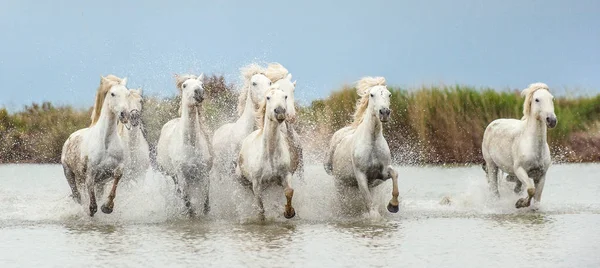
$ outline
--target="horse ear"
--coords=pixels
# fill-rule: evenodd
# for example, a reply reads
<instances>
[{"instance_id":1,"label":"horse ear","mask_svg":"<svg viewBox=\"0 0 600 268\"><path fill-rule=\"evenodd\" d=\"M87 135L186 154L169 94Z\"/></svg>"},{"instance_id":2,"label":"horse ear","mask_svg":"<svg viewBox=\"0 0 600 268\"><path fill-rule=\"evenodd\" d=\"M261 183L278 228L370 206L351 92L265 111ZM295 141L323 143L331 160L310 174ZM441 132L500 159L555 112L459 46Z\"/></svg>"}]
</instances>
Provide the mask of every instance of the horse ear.
<instances>
[{"instance_id":1,"label":"horse ear","mask_svg":"<svg viewBox=\"0 0 600 268\"><path fill-rule=\"evenodd\" d=\"M137 90L139 95L142 96L142 88L140 88Z\"/></svg>"},{"instance_id":2,"label":"horse ear","mask_svg":"<svg viewBox=\"0 0 600 268\"><path fill-rule=\"evenodd\" d=\"M122 79L120 83L120 85L125 86L126 86L127 82L127 77L126 77Z\"/></svg>"},{"instance_id":3,"label":"horse ear","mask_svg":"<svg viewBox=\"0 0 600 268\"><path fill-rule=\"evenodd\" d=\"M296 82L298 81L294 81L293 84L294 87L296 87Z\"/></svg>"},{"instance_id":4,"label":"horse ear","mask_svg":"<svg viewBox=\"0 0 600 268\"><path fill-rule=\"evenodd\" d=\"M197 78L197 80L202 82L204 79L204 75L202 72Z\"/></svg>"},{"instance_id":5,"label":"horse ear","mask_svg":"<svg viewBox=\"0 0 600 268\"><path fill-rule=\"evenodd\" d=\"M287 79L291 81L292 77L292 75L293 74L289 73L286 78Z\"/></svg>"},{"instance_id":6,"label":"horse ear","mask_svg":"<svg viewBox=\"0 0 600 268\"><path fill-rule=\"evenodd\" d=\"M106 77L105 77L101 75L100 78L101 76L101 83L103 83L107 82L107 81Z\"/></svg>"}]
</instances>

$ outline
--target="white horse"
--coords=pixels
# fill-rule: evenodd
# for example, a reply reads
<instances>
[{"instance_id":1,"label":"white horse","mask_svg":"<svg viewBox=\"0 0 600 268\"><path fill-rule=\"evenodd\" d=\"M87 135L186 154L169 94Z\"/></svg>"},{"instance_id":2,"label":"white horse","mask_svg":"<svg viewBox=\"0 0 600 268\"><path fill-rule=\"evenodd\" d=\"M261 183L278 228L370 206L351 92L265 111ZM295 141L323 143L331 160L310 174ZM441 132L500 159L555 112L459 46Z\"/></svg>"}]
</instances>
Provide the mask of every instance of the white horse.
<instances>
[{"instance_id":1,"label":"white horse","mask_svg":"<svg viewBox=\"0 0 600 268\"><path fill-rule=\"evenodd\" d=\"M213 160L207 130L200 119L199 110L204 97L203 80L203 74L197 77L193 75L176 75L176 84L181 94L181 117L170 120L162 128L157 147L157 163L160 170L165 174L173 179L183 200L189 216L195 216L195 211L192 206L191 195L199 193L199 201L203 207L204 216L210 211L209 196L209 175Z\"/></svg>"},{"instance_id":2,"label":"white horse","mask_svg":"<svg viewBox=\"0 0 600 268\"><path fill-rule=\"evenodd\" d=\"M294 191L291 184L292 176L291 157L285 134L281 130L282 124L286 119L286 99L289 97L274 84L272 89L268 91L256 118L259 129L253 132L243 140L242 146L239 155L236 170L236 174L242 183L251 183L252 188L255 198L255 205L258 207L260 219L264 219L264 208L262 200L262 191L268 186L272 184L278 184L284 186L284 191L287 201L284 212L284 217L289 219L295 216L295 211L292 205L292 199Z\"/></svg>"},{"instance_id":3,"label":"white horse","mask_svg":"<svg viewBox=\"0 0 600 268\"><path fill-rule=\"evenodd\" d=\"M233 168L242 140L255 130L255 126L256 110L272 82L265 76L265 69L255 64L251 64L241 69L244 82L238 101L238 114L240 117L233 123L226 124L220 127L214 132L213 139L213 147L217 164L213 172L217 176L227 176L233 173Z\"/></svg>"},{"instance_id":4,"label":"white horse","mask_svg":"<svg viewBox=\"0 0 600 268\"><path fill-rule=\"evenodd\" d=\"M516 208L529 207L533 197L536 202L540 202L545 180L545 175L551 163L549 147L547 143L547 127L554 128L557 123L553 102L554 98L551 94L547 85L542 83L533 83L521 93L525 98L523 111L524 115L521 120L513 119L498 119L491 122L487 127L484 133L482 145L482 152L485 163L484 170L486 170L488 182L493 193L499 196L498 187L498 169L508 174L507 180L517 182L514 192L520 192L523 183L527 188L527 197L519 199L516 203Z\"/></svg>"},{"instance_id":5,"label":"white horse","mask_svg":"<svg viewBox=\"0 0 600 268\"><path fill-rule=\"evenodd\" d=\"M117 121L126 124L129 116L128 93L126 86L127 78L121 79L112 75L101 77L100 85L97 91L95 104L92 116L92 125L88 128L81 129L71 134L63 146L62 150L61 161L66 178L72 191L72 196L77 202L81 203L80 187L86 186L90 198L89 209L89 215L93 216L97 211L96 195L96 187L102 190L104 185L109 179L113 178L113 185L107 201L101 208L102 212L108 214L113 212L117 186L123 174L126 150L125 146L117 132Z\"/></svg>"},{"instance_id":6,"label":"white horse","mask_svg":"<svg viewBox=\"0 0 600 268\"><path fill-rule=\"evenodd\" d=\"M303 161L303 150L299 136L294 127L296 119L296 114L294 93L296 85L296 81L292 81L292 74L288 72L288 70L278 63L272 63L267 66L266 75L275 85L287 95L287 119L281 129L286 135L292 158L292 171L294 174L298 174L300 179L303 179L304 164Z\"/></svg>"},{"instance_id":7,"label":"white horse","mask_svg":"<svg viewBox=\"0 0 600 268\"><path fill-rule=\"evenodd\" d=\"M143 128L141 115L143 105L142 88L138 89L130 89L129 92L128 99L130 111L129 116L129 125L119 124L119 134L123 140L127 148L127 152L126 163L124 173L124 177L126 181L134 181L140 178L144 175L150 164L149 151L149 146L143 134Z\"/></svg>"},{"instance_id":8,"label":"white horse","mask_svg":"<svg viewBox=\"0 0 600 268\"><path fill-rule=\"evenodd\" d=\"M324 166L327 173L334 176L338 187L348 186L357 187L362 194L367 209L372 216L380 215L371 197L370 188L374 187L391 178L393 183L392 198L387 207L388 211L395 213L399 210L397 173L391 165L391 152L382 132L382 122L388 122L391 113L389 106L391 93L387 90L384 77L364 77L357 83L357 92L360 97L354 116L354 121L352 125L338 130L332 137Z\"/></svg>"}]
</instances>

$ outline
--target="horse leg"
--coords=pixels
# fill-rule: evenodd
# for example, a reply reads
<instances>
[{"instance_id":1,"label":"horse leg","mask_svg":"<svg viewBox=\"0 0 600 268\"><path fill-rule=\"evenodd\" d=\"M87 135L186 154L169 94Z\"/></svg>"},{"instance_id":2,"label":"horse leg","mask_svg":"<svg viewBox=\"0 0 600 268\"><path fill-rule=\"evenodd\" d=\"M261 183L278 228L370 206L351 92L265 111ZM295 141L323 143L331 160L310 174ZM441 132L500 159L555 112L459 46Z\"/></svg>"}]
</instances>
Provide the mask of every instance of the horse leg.
<instances>
[{"instance_id":1,"label":"horse leg","mask_svg":"<svg viewBox=\"0 0 600 268\"><path fill-rule=\"evenodd\" d=\"M531 201L536 191L536 189L532 179L530 178L524 168L520 167L519 167L515 169L515 174L522 184L526 185L528 197L522 198L521 198L515 203L516 208L530 207Z\"/></svg>"},{"instance_id":2,"label":"horse leg","mask_svg":"<svg viewBox=\"0 0 600 268\"><path fill-rule=\"evenodd\" d=\"M203 182L200 190L204 199L203 210L203 215L207 215L210 211L209 194L210 190L210 180L209 176L201 176Z\"/></svg>"},{"instance_id":3,"label":"horse leg","mask_svg":"<svg viewBox=\"0 0 600 268\"><path fill-rule=\"evenodd\" d=\"M535 183L536 191L534 197L535 202L539 203L541 201L541 197L545 182L545 174L541 176L536 184Z\"/></svg>"},{"instance_id":4,"label":"horse leg","mask_svg":"<svg viewBox=\"0 0 600 268\"><path fill-rule=\"evenodd\" d=\"M81 204L81 196L77 187L76 182L76 176L74 172L68 168L63 166L63 170L68 183L72 192L71 196L77 203Z\"/></svg>"},{"instance_id":5,"label":"horse leg","mask_svg":"<svg viewBox=\"0 0 600 268\"><path fill-rule=\"evenodd\" d=\"M506 176L506 181L510 182L514 182L515 184L515 186L513 190L516 194L519 194L522 190L522 184L520 180L514 175L510 175L510 174Z\"/></svg>"},{"instance_id":6,"label":"horse leg","mask_svg":"<svg viewBox=\"0 0 600 268\"><path fill-rule=\"evenodd\" d=\"M190 194L190 190L193 186L192 185L193 177L190 177L190 173L183 176L183 178L182 183L180 188L183 201L186 209L186 213L187 213L189 217L195 217L195 212L192 206L191 201Z\"/></svg>"},{"instance_id":7,"label":"horse leg","mask_svg":"<svg viewBox=\"0 0 600 268\"><path fill-rule=\"evenodd\" d=\"M258 209L259 215L260 220L265 220L265 212L262 199L262 187L260 178L259 180L254 179L253 181L252 179L252 188L255 199L255 205Z\"/></svg>"},{"instance_id":8,"label":"horse leg","mask_svg":"<svg viewBox=\"0 0 600 268\"><path fill-rule=\"evenodd\" d=\"M89 214L92 218L97 211L97 206L95 194L95 176L90 172L87 176L86 181L86 185L88 190L88 194L90 199L89 208Z\"/></svg>"},{"instance_id":9,"label":"horse leg","mask_svg":"<svg viewBox=\"0 0 600 268\"><path fill-rule=\"evenodd\" d=\"M101 209L103 213L108 214L112 213L114 206L114 200L116 196L116 190L119 182L123 174L122 169L123 168L117 168L114 172L113 177L114 179L113 184L106 203L101 206Z\"/></svg>"},{"instance_id":10,"label":"horse leg","mask_svg":"<svg viewBox=\"0 0 600 268\"><path fill-rule=\"evenodd\" d=\"M488 162L490 163L486 163L486 171L488 182L489 187L491 192L497 197L499 196L498 183L498 168L496 164L492 162Z\"/></svg>"},{"instance_id":11,"label":"horse leg","mask_svg":"<svg viewBox=\"0 0 600 268\"><path fill-rule=\"evenodd\" d=\"M365 203L365 205L370 214L374 216L375 215L379 215L373 204L371 194L368 187L367 176L363 172L355 170L355 174L360 192L362 193Z\"/></svg>"},{"instance_id":12,"label":"horse leg","mask_svg":"<svg viewBox=\"0 0 600 268\"><path fill-rule=\"evenodd\" d=\"M285 218L289 219L294 217L296 213L292 205L292 201L294 190L291 185L292 177L291 173L288 173L283 181L284 190L285 196L287 201L285 206L284 215Z\"/></svg>"},{"instance_id":13,"label":"horse leg","mask_svg":"<svg viewBox=\"0 0 600 268\"><path fill-rule=\"evenodd\" d=\"M398 195L399 197L398 183L397 179L398 175L396 171L390 166L388 166L387 169L387 176L392 179L393 186L392 193L392 198L389 203L387 207L388 211L392 213L397 213L399 210L399 204Z\"/></svg>"}]
</instances>

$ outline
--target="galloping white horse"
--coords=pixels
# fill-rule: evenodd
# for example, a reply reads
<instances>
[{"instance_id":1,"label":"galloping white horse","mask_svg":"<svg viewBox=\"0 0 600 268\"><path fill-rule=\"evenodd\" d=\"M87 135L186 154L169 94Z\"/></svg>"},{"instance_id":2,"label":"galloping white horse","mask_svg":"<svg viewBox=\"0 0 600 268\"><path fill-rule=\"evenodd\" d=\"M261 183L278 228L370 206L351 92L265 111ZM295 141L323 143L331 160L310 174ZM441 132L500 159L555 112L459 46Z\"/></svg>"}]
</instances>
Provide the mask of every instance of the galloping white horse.
<instances>
[{"instance_id":1,"label":"galloping white horse","mask_svg":"<svg viewBox=\"0 0 600 268\"><path fill-rule=\"evenodd\" d=\"M253 192L255 197L255 205L258 207L260 219L264 219L264 208L262 200L262 191L270 184L276 183L284 187L284 191L287 201L284 212L284 217L289 219L295 216L295 211L292 205L292 200L294 191L291 184L292 176L291 157L287 140L285 135L280 129L286 119L286 99L289 97L282 91L277 89L277 85L273 85L271 90L266 93L265 99L261 105L256 118L259 129L253 132L243 140L242 146L239 155L236 170L236 174L242 183L251 183Z\"/></svg>"},{"instance_id":2,"label":"galloping white horse","mask_svg":"<svg viewBox=\"0 0 600 268\"><path fill-rule=\"evenodd\" d=\"M524 115L521 120L513 119L498 119L491 122L485 130L482 145L482 152L485 163L484 169L486 170L488 182L492 192L498 195L498 169L508 174L508 180L517 182L516 192L518 192L523 184L527 187L527 197L519 199L514 206L518 208L530 206L532 197L536 202L540 202L545 180L545 175L551 163L549 147L547 143L547 127L554 128L557 123L553 102L554 98L551 94L547 85L542 83L533 83L521 93L525 98L523 111Z\"/></svg>"},{"instance_id":3,"label":"galloping white horse","mask_svg":"<svg viewBox=\"0 0 600 268\"><path fill-rule=\"evenodd\" d=\"M94 109L92 115L92 125L88 128L81 129L71 134L65 143L62 149L61 161L66 178L72 191L72 196L77 202L81 203L80 187L86 186L90 198L89 209L89 215L93 216L97 211L97 206L95 194L96 186L102 188L109 179L114 179L112 188L107 201L101 208L102 212L110 214L113 210L117 186L123 174L126 148L117 132L117 120L126 125L129 116L128 93L126 86L127 78L121 79L112 75L101 77L100 85L97 91Z\"/></svg>"},{"instance_id":4,"label":"galloping white horse","mask_svg":"<svg viewBox=\"0 0 600 268\"><path fill-rule=\"evenodd\" d=\"M294 174L298 174L300 179L303 179L303 173L304 169L303 160L303 151L300 139L294 127L294 125L296 118L296 114L294 94L296 84L296 80L292 82L292 74L288 72L288 70L278 63L272 63L268 65L266 72L266 76L281 90L287 95L287 118L284 125L280 128L286 135L292 158L292 171Z\"/></svg>"},{"instance_id":5,"label":"galloping white horse","mask_svg":"<svg viewBox=\"0 0 600 268\"><path fill-rule=\"evenodd\" d=\"M229 175L233 173L233 165L240 148L242 140L255 130L255 124L256 110L272 82L265 76L265 69L255 64L251 64L241 69L242 75L244 79L244 84L238 100L238 114L240 117L233 123L226 124L220 127L214 132L213 139L213 147L216 161L215 170L212 172L217 176Z\"/></svg>"},{"instance_id":6,"label":"galloping white horse","mask_svg":"<svg viewBox=\"0 0 600 268\"><path fill-rule=\"evenodd\" d=\"M150 161L149 154L149 146L143 134L143 129L141 114L143 105L142 88L138 89L130 89L129 92L128 99L130 111L129 116L129 125L119 124L119 134L123 140L127 148L127 152L126 163L124 173L124 177L126 181L136 180L142 177L145 173L149 166Z\"/></svg>"},{"instance_id":7,"label":"galloping white horse","mask_svg":"<svg viewBox=\"0 0 600 268\"><path fill-rule=\"evenodd\" d=\"M200 193L199 201L203 207L203 212L206 216L209 211L209 174L213 160L210 149L210 143L206 129L199 117L198 111L203 100L203 73L199 76L189 75L176 76L176 84L181 94L181 117L170 120L162 128L157 147L157 163L160 170L168 176L172 177L176 184L183 200L189 216L195 216L190 194Z\"/></svg>"},{"instance_id":8,"label":"galloping white horse","mask_svg":"<svg viewBox=\"0 0 600 268\"><path fill-rule=\"evenodd\" d=\"M353 124L337 131L332 137L324 166L327 173L334 176L338 187L347 186L358 187L363 196L367 210L373 216L379 215L371 196L370 189L391 178L393 183L392 198L387 207L388 211L395 213L399 210L397 173L391 165L391 152L382 132L382 122L388 122L391 113L389 106L391 93L387 90L384 77L364 77L357 83L357 92L360 97L355 111Z\"/></svg>"}]
</instances>

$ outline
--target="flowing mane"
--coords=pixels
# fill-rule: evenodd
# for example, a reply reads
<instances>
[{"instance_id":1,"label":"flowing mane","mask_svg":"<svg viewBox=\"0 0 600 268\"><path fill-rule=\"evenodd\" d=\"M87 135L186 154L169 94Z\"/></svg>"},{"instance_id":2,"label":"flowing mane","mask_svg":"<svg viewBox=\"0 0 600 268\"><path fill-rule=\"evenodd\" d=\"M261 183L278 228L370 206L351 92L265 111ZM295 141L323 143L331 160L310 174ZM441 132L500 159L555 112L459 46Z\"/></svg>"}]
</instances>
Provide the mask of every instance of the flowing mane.
<instances>
[{"instance_id":1,"label":"flowing mane","mask_svg":"<svg viewBox=\"0 0 600 268\"><path fill-rule=\"evenodd\" d=\"M526 120L529 116L531 108L532 101L533 95L536 91L541 90L545 90L549 91L549 87L546 84L542 83L532 83L534 84L530 84L527 88L523 90L521 94L525 99L523 107L523 112L524 116L523 116L522 120Z\"/></svg>"},{"instance_id":2,"label":"flowing mane","mask_svg":"<svg viewBox=\"0 0 600 268\"><path fill-rule=\"evenodd\" d=\"M247 99L248 91L251 85L251 80L253 76L257 74L261 74L265 75L266 71L264 68L256 64L251 64L242 68L241 69L242 76L244 83L238 98L238 116L241 116L244 110L246 99Z\"/></svg>"},{"instance_id":3,"label":"flowing mane","mask_svg":"<svg viewBox=\"0 0 600 268\"><path fill-rule=\"evenodd\" d=\"M92 123L91 121L90 127L96 124L100 116L102 107L106 96L108 92L112 86L117 85L122 82L122 79L113 75L109 75L105 77L101 77L101 81L96 93L95 102L91 117Z\"/></svg>"},{"instance_id":4,"label":"flowing mane","mask_svg":"<svg viewBox=\"0 0 600 268\"><path fill-rule=\"evenodd\" d=\"M197 79L197 76L192 74L188 74L178 75L176 73L175 77L176 81L176 86L180 93L182 92L182 86L184 82L190 79Z\"/></svg>"},{"instance_id":5,"label":"flowing mane","mask_svg":"<svg viewBox=\"0 0 600 268\"><path fill-rule=\"evenodd\" d=\"M258 109L257 108L256 119L256 124L257 126L261 131L264 127L264 120L266 112L266 105L267 107L266 96L261 102ZM271 91L280 89L279 88L279 86L275 84L271 84L273 85L266 91L265 96L269 94Z\"/></svg>"},{"instance_id":6,"label":"flowing mane","mask_svg":"<svg viewBox=\"0 0 600 268\"><path fill-rule=\"evenodd\" d=\"M357 102L355 112L353 116L354 120L351 127L355 128L361 123L362 123L366 109L368 105L369 99L369 92L370 88L377 86L386 86L386 81L384 77L364 77L358 81L356 87L357 93L360 98Z\"/></svg>"},{"instance_id":7,"label":"flowing mane","mask_svg":"<svg viewBox=\"0 0 600 268\"><path fill-rule=\"evenodd\" d=\"M274 83L284 78L288 75L288 71L285 67L278 63L270 63L267 68L265 74L266 77L273 83Z\"/></svg>"}]
</instances>

